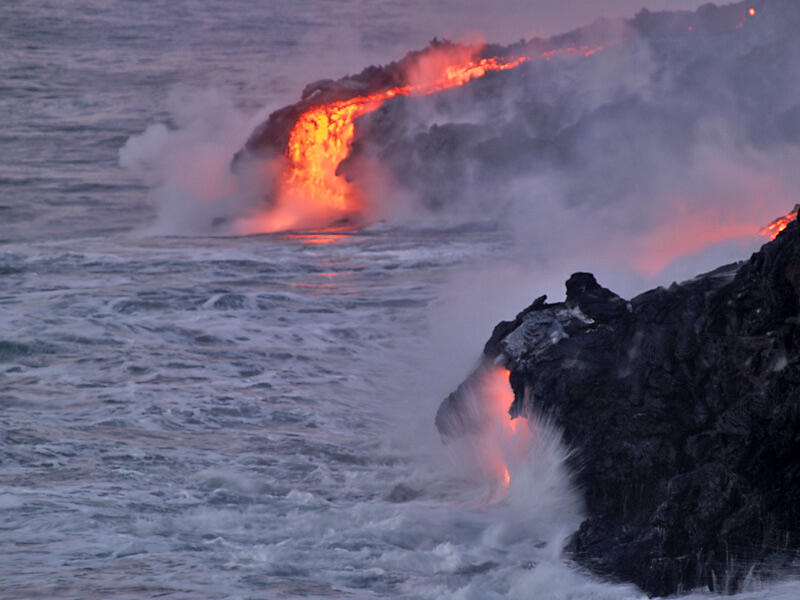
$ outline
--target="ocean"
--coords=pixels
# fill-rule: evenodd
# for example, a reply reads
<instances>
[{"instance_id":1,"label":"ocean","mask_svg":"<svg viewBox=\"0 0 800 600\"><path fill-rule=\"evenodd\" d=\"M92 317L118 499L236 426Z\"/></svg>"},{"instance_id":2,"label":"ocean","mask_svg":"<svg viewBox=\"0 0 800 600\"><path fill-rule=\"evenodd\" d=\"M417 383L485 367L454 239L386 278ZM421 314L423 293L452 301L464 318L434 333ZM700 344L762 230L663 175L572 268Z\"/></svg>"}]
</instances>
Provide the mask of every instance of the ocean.
<instances>
[{"instance_id":1,"label":"ocean","mask_svg":"<svg viewBox=\"0 0 800 600\"><path fill-rule=\"evenodd\" d=\"M272 110L295 100L306 83L392 60L426 43L449 4L315 0L301 3L190 1L169 3L124 1L48 2L5 2L0 11L0 318L0 598L474 598L635 599L644 595L632 586L601 581L572 564L562 552L563 539L580 523L581 493L573 488L557 432L540 429L526 457L513 466L509 487L500 490L481 461L482 447L442 444L432 422L439 402L468 374L494 324L526 306L541 289L557 289L567 273L557 269L537 279L538 268L520 260L514 241L492 220L423 218L401 223L384 220L359 230L250 235L196 233L196 216L214 212L219 174L256 124ZM741 598L797 598L800 583L752 582ZM418 18L427 9L438 19Z\"/></svg>"}]
</instances>

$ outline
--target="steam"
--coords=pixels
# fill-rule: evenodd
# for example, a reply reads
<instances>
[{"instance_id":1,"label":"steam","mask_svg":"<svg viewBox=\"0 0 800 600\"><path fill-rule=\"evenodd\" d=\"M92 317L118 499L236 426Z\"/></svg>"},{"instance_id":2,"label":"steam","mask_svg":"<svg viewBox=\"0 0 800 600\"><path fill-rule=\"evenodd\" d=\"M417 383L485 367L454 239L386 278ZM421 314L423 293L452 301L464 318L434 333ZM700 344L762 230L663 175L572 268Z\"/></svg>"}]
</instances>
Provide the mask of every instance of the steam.
<instances>
[{"instance_id":1,"label":"steam","mask_svg":"<svg viewBox=\"0 0 800 600\"><path fill-rule=\"evenodd\" d=\"M622 293L689 276L720 261L741 259L763 242L757 231L793 206L798 195L797 146L789 133L797 128L795 97L799 86L786 74L800 64L800 51L781 42L775 16L765 6L740 34L673 33L665 39L649 38L619 22L615 41L591 56L539 58L510 72L426 98L392 98L377 112L358 119L357 153L340 166L339 178L354 181L362 193L369 220L455 223L478 220L502 223L517 242L518 259L536 264L539 271L564 275L570 268L592 270ZM177 91L169 97L170 124L157 124L129 140L120 153L120 163L147 182L160 214L150 233L189 234L244 234L277 229L273 220L264 226L266 207L275 202L273 186L280 163L267 160L233 174L229 161L263 116L244 115L220 94ZM468 61L470 48L455 46L451 52L465 56L432 53L408 75L412 85L426 85L448 64ZM324 226L317 215L304 215L290 189L282 203L297 211L289 224ZM763 64L778 59L765 85Z\"/></svg>"},{"instance_id":2,"label":"steam","mask_svg":"<svg viewBox=\"0 0 800 600\"><path fill-rule=\"evenodd\" d=\"M484 528L472 550L487 556L501 556L501 566L471 580L446 598L530 598L532 593L552 597L563 591L566 597L577 589L592 590L592 597L640 597L633 586L612 586L596 583L584 575L575 573L563 561L562 553L565 541L576 530L583 518L583 505L579 492L574 488L568 465L569 451L563 442L559 431L546 420L535 416L510 420L507 409L512 394L502 368L487 367L471 390L466 390L461 410L478 415L479 428L448 440L446 447L450 477L459 476L470 482L470 505L485 516ZM504 478L497 465L507 468Z\"/></svg>"},{"instance_id":3,"label":"steam","mask_svg":"<svg viewBox=\"0 0 800 600\"><path fill-rule=\"evenodd\" d=\"M471 45L455 45L451 47L441 47L420 57L410 69L406 75L409 85L415 89L435 88L437 81L441 80L444 73L451 67L459 67L470 63L475 57L475 51L483 46L485 40L478 39Z\"/></svg>"},{"instance_id":4,"label":"steam","mask_svg":"<svg viewBox=\"0 0 800 600\"><path fill-rule=\"evenodd\" d=\"M623 291L671 278L689 277L697 266L713 266L712 260L741 258L762 241L756 232L794 204L799 185L792 165L798 157L797 147L773 121L759 130L758 117L791 112L796 85L777 75L778 89L765 96L755 53L775 36L766 9L749 26L748 37L676 34L665 40L648 39L619 21L616 35L603 51L590 56L538 58L509 72L426 98L390 98L377 114L368 114L358 120L358 152L340 166L339 179L357 182L369 219L455 223L478 220L502 222L517 241L519 258L562 274L573 265L619 281ZM291 188L276 199L273 184L282 165L269 159L233 174L229 162L260 119L244 115L217 93L191 94L184 90L169 96L170 123L150 126L141 136L132 137L120 152L120 163L147 182L160 215L151 233L244 234L287 227L325 226L318 215L305 215ZM454 46L451 53L431 54L408 75L412 85L426 85L448 64L469 61L470 48ZM292 209L291 219L267 218L267 207L277 202ZM789 50L782 59L789 73L800 57Z\"/></svg>"},{"instance_id":5,"label":"steam","mask_svg":"<svg viewBox=\"0 0 800 600\"><path fill-rule=\"evenodd\" d=\"M752 150L729 152L724 147L707 145L695 149L693 163L681 172L668 156L663 156L661 169L672 172L674 180L668 184L655 185L642 196L622 196L598 205L583 203L572 206L564 200L573 192L575 183L560 177L544 176L519 179L507 187L506 192L514 217L508 224L517 240L518 261L536 261L531 271L546 280L548 273L561 272L561 281L573 270L591 270L620 293L630 296L650 286L683 280L726 263L744 259L767 240L758 233L773 217L783 215L795 200L797 188L778 163L779 157ZM652 171L642 170L642 176L656 178L658 166ZM787 150L787 155L796 155L795 150Z\"/></svg>"},{"instance_id":6,"label":"steam","mask_svg":"<svg viewBox=\"0 0 800 600\"><path fill-rule=\"evenodd\" d=\"M535 59L511 72L428 98L391 100L376 116L363 119L360 167L347 170L354 180L380 163L394 173L396 183L431 212L449 217L453 222L481 220L502 223L515 238L518 261L531 265L532 276L565 278L571 270L594 270L605 283L628 295L652 285L688 278L700 271L743 258L765 241L758 231L794 206L800 187L797 174L798 146L788 132L798 130L797 82L784 75L800 64L800 50L782 40L792 29L780 30L778 20L796 21L800 15L791 3L779 2L759 10L741 31L713 34L686 29L662 38L643 36L634 20L632 29L619 28L617 41L591 57L558 56L548 61ZM768 61L776 62L764 76Z\"/></svg>"},{"instance_id":7,"label":"steam","mask_svg":"<svg viewBox=\"0 0 800 600\"><path fill-rule=\"evenodd\" d=\"M233 223L235 219L256 209L258 205L258 194L268 180L269 165L264 165L264 173L249 173L245 176L234 174L230 168L231 158L264 115L248 116L236 109L230 100L214 89L198 93L185 89L177 89L170 94L167 101L169 124L157 123L150 126L140 135L131 137L120 151L120 165L141 179L150 189L150 199L158 210L157 220L146 233L153 235L185 235L234 232Z\"/></svg>"},{"instance_id":8,"label":"steam","mask_svg":"<svg viewBox=\"0 0 800 600\"><path fill-rule=\"evenodd\" d=\"M487 546L507 548L526 541L537 540L548 546L552 556L558 557L565 540L577 527L582 519L582 502L572 483L567 464L569 453L558 430L546 420L535 416L511 418L508 411L513 398L507 370L499 366L482 365L459 390L455 410L441 417L446 429L445 449L449 458L449 473L469 482L470 503L493 509L492 525L483 536Z\"/></svg>"}]
</instances>

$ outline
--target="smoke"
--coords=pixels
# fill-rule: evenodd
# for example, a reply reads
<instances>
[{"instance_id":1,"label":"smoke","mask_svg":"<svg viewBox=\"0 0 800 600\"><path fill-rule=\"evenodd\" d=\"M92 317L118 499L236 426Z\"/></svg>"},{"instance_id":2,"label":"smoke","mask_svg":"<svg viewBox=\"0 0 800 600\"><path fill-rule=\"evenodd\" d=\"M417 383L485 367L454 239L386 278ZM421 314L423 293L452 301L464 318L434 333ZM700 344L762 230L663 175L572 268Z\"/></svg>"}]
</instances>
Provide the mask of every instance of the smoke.
<instances>
[{"instance_id":1,"label":"smoke","mask_svg":"<svg viewBox=\"0 0 800 600\"><path fill-rule=\"evenodd\" d=\"M638 172L644 179L638 187L651 186L643 196L621 194L613 199L594 205L590 201L570 203L566 200L573 192L577 182L557 175L521 178L508 185L506 192L513 219L509 219L509 227L517 241L517 258L520 262L533 261L541 279L543 273L556 271L565 276L576 270L591 270L620 293L629 296L649 286L683 280L726 263L744 259L766 241L758 232L767 223L786 212L793 204L797 189L775 155L750 150L729 152L725 147L709 144L694 148L692 164L684 168L671 164L668 156L663 157L660 164ZM673 181L654 183L657 178L666 175ZM787 156L796 156L796 151L787 151Z\"/></svg>"},{"instance_id":2,"label":"smoke","mask_svg":"<svg viewBox=\"0 0 800 600\"><path fill-rule=\"evenodd\" d=\"M448 68L457 67L468 64L474 59L475 49L483 46L483 40L477 40L474 45L464 45L442 46L421 56L409 70L406 74L407 80L411 87L417 89L425 89L436 85Z\"/></svg>"}]
</instances>

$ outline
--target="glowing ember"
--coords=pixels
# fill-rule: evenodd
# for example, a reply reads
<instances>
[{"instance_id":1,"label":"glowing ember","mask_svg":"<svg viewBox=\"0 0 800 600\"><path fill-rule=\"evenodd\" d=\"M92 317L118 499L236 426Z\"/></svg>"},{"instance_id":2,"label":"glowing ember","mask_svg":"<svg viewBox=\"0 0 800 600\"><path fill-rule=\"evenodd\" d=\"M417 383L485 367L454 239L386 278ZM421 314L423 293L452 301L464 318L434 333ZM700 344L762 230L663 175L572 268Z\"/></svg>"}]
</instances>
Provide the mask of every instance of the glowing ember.
<instances>
[{"instance_id":1,"label":"glowing ember","mask_svg":"<svg viewBox=\"0 0 800 600\"><path fill-rule=\"evenodd\" d=\"M291 133L286 153L289 163L281 178L277 205L263 224L266 231L287 230L300 224L309 217L332 218L357 212L361 209L361 200L355 189L343 178L336 175L337 168L349 153L355 133L354 120L360 116L376 109L387 99L398 94L394 89L379 94L358 97L312 108L299 117Z\"/></svg>"},{"instance_id":2,"label":"glowing ember","mask_svg":"<svg viewBox=\"0 0 800 600\"><path fill-rule=\"evenodd\" d=\"M797 218L798 212L799 211L795 210L784 216L777 219L761 230L760 234L767 237L771 240L774 240L791 222Z\"/></svg>"},{"instance_id":3,"label":"glowing ember","mask_svg":"<svg viewBox=\"0 0 800 600\"><path fill-rule=\"evenodd\" d=\"M755 17L758 11L754 8L749 8L744 14L741 19L736 28L741 29L743 28L748 17Z\"/></svg>"}]
</instances>

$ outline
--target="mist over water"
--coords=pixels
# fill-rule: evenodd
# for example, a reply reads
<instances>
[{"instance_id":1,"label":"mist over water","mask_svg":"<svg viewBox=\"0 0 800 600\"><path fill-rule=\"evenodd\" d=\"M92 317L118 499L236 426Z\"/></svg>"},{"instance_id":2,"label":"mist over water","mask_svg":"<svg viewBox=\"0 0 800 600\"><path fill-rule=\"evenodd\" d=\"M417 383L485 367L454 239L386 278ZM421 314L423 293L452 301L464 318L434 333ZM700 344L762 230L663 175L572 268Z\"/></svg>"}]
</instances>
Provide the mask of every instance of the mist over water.
<instances>
[{"instance_id":1,"label":"mist over water","mask_svg":"<svg viewBox=\"0 0 800 600\"><path fill-rule=\"evenodd\" d=\"M794 142L760 138L734 119L737 84L726 83L683 153L662 149L670 134L648 141L649 109L678 96L656 48L640 43L596 55L591 62L570 59L532 64L508 78L409 103L399 129L429 137L434 126L473 124L480 137L532 115L526 100L567 112L525 127L565 129L585 123L572 149L581 168L487 174L481 162L470 156L451 181L458 194L443 210L432 210L421 187L398 185L390 153L378 174L358 174L374 205L372 221L360 231L243 236L239 225L262 210L270 169L238 177L228 167L249 134L271 111L295 100L306 83L397 59L438 34L509 42L585 24L600 15L632 15L631 2L509 2L504 11L469 1L393 3L96 2L72 6L34 1L2 7L1 105L9 117L0 139L0 410L2 461L0 465L0 578L3 597L224 598L642 598L638 589L599 581L575 568L560 554L563 540L580 520L581 499L563 462L569 450L546 423L524 423L532 433L520 447L500 442L493 432L444 446L432 425L437 405L470 371L495 322L512 316L542 292L558 299L569 271L595 269L601 282L626 295L745 255L760 242L751 232L794 204ZM756 582L739 598L794 598L800 590L790 583ZM622 136L603 111L616 112L636 95L641 110ZM510 467L506 488L485 461L499 446ZM629 176L642 185L627 196L609 198L597 182L621 189ZM696 96L664 117L697 113ZM664 2L650 8L692 8L699 2ZM709 223L726 232L722 240L707 236Z\"/></svg>"}]
</instances>

